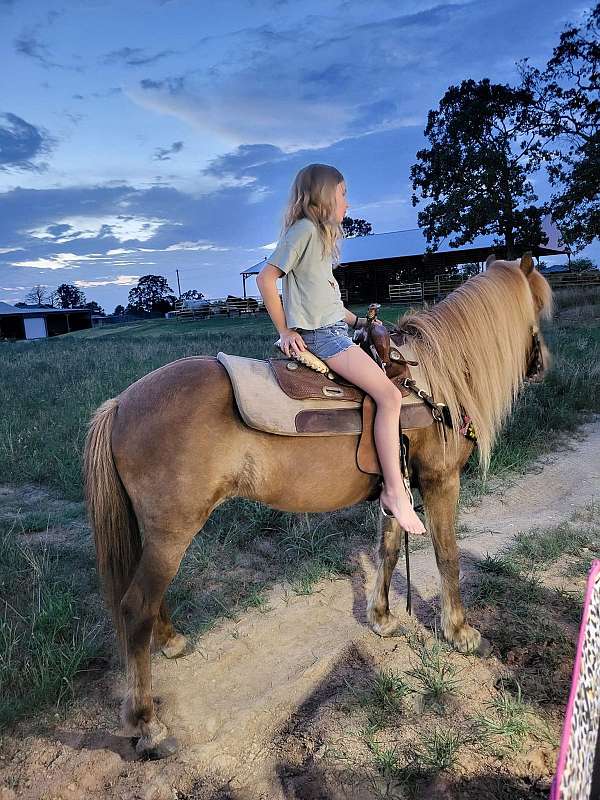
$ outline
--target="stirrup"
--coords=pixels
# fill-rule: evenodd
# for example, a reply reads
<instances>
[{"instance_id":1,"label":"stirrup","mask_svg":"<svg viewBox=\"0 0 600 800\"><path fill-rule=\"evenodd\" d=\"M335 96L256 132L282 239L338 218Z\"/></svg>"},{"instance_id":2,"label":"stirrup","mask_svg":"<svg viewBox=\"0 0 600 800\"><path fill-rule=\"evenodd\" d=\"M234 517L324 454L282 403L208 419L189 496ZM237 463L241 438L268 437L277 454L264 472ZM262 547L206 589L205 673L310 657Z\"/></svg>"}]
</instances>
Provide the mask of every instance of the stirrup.
<instances>
[{"instance_id":1,"label":"stirrup","mask_svg":"<svg viewBox=\"0 0 600 800\"><path fill-rule=\"evenodd\" d=\"M332 374L328 365L310 351L306 350L286 357L291 358L320 373L327 374L329 373L328 377L332 377ZM281 345L281 339L278 339L274 344L286 355Z\"/></svg>"}]
</instances>

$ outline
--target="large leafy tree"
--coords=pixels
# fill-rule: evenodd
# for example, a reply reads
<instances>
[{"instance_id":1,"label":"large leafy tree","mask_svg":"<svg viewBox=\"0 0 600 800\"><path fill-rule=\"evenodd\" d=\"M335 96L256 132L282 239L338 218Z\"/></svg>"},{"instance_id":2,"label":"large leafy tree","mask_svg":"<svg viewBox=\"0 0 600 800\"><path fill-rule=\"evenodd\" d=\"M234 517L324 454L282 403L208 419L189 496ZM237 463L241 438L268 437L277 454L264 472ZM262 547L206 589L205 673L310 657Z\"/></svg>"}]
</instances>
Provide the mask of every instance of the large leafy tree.
<instances>
[{"instance_id":1,"label":"large leafy tree","mask_svg":"<svg viewBox=\"0 0 600 800\"><path fill-rule=\"evenodd\" d=\"M129 291L128 298L128 310L133 311L135 313L155 311L167 311L172 309L176 299L172 293L172 289L168 284L167 279L162 276L156 275L147 275L139 278L138 285Z\"/></svg>"},{"instance_id":2,"label":"large leafy tree","mask_svg":"<svg viewBox=\"0 0 600 800\"><path fill-rule=\"evenodd\" d=\"M345 237L364 236L372 233L372 225L363 219L355 219L345 216L342 221L342 225Z\"/></svg>"},{"instance_id":3,"label":"large leafy tree","mask_svg":"<svg viewBox=\"0 0 600 800\"><path fill-rule=\"evenodd\" d=\"M412 197L413 207L426 198L431 201L418 215L418 224L424 230L430 252L436 250L444 237L456 234L448 243L452 246L460 246L470 242L479 234L496 235L498 243L506 245L508 258L514 258L521 250L548 241L540 226L547 207L540 205L528 177L550 158L537 132L537 116L531 112L531 94L524 88L516 89L504 84L492 84L487 78L477 82L471 79L448 88L437 109L429 111L425 133L432 147L417 151L417 160L410 172L414 193Z\"/></svg>"},{"instance_id":4,"label":"large leafy tree","mask_svg":"<svg viewBox=\"0 0 600 800\"><path fill-rule=\"evenodd\" d=\"M55 291L53 296L55 304L60 308L66 308L83 307L86 303L86 298L84 292L74 285L68 284L61 284Z\"/></svg>"},{"instance_id":5,"label":"large leafy tree","mask_svg":"<svg viewBox=\"0 0 600 800\"><path fill-rule=\"evenodd\" d=\"M550 201L553 218L559 225L563 239L576 253L600 234L600 2L590 11L581 26L570 26L561 34L559 42L543 71L530 66L526 57L518 65L522 78L522 87L532 95L534 108L539 120L539 129L542 136L551 137L554 147L548 169L549 182L556 190Z\"/></svg>"}]
</instances>

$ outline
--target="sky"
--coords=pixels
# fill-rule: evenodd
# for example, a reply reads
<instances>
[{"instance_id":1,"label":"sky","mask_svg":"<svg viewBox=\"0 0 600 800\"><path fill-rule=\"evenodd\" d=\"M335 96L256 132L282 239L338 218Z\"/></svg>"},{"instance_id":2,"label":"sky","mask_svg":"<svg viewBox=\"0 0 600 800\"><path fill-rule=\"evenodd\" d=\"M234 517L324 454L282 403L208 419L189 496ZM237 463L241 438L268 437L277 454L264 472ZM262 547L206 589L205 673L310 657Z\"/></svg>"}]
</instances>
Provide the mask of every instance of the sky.
<instances>
[{"instance_id":1,"label":"sky","mask_svg":"<svg viewBox=\"0 0 600 800\"><path fill-rule=\"evenodd\" d=\"M543 68L567 24L580 24L593 4L561 0L481 0L447 3L423 0L342 0L293 2L286 0L150 0L107 2L102 0L0 0L0 302L17 303L37 283L53 289L62 283L74 283L109 312L127 301L128 292L143 274L163 274L176 294L178 268L182 291L194 288L211 298L243 294L240 272L261 261L276 245L290 186L299 168L314 162L336 165L346 179L349 216L366 219L377 233L415 228L422 205L412 208L410 170L419 149L429 145L423 134L429 109L436 109L447 88L469 78L518 85L516 62L527 56L531 65ZM552 192L542 171L531 177L541 202ZM579 254L600 262L599 240ZM247 292L259 296L254 279L249 279Z\"/></svg>"}]
</instances>

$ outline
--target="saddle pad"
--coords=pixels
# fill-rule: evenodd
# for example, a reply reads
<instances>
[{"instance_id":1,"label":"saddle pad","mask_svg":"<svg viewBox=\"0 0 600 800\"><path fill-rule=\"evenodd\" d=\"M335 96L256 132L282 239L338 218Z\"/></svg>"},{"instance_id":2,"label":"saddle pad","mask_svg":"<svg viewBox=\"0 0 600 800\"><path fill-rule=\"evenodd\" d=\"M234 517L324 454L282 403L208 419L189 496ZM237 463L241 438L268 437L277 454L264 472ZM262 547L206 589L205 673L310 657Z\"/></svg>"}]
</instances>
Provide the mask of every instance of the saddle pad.
<instances>
[{"instance_id":1,"label":"saddle pad","mask_svg":"<svg viewBox=\"0 0 600 800\"><path fill-rule=\"evenodd\" d=\"M362 429L362 422L360 410L362 403L358 401L326 398L322 400L312 399L297 400L289 397L281 390L268 361L218 352L217 359L226 369L231 381L239 412L244 422L252 428L281 435L304 436L349 434L358 435ZM302 414L305 419L307 411L321 411L330 412L335 409L355 410L355 415L348 420L349 414L344 414L343 430L314 430L315 425L298 425L304 430L297 430L296 417Z\"/></svg>"}]
</instances>

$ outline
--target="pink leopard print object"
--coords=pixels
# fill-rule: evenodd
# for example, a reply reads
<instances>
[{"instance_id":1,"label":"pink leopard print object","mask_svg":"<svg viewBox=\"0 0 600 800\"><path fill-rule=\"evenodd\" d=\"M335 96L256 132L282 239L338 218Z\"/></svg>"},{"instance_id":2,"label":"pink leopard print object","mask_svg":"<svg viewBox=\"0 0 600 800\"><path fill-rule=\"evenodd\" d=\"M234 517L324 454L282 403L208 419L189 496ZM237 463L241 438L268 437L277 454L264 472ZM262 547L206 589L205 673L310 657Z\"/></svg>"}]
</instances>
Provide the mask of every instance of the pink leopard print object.
<instances>
[{"instance_id":1,"label":"pink leopard print object","mask_svg":"<svg viewBox=\"0 0 600 800\"><path fill-rule=\"evenodd\" d=\"M571 689L567 707L556 772L551 791L551 800L598 800L600 796L600 744L599 740L600 718L600 561L594 561L589 576L580 629Z\"/></svg>"}]
</instances>

